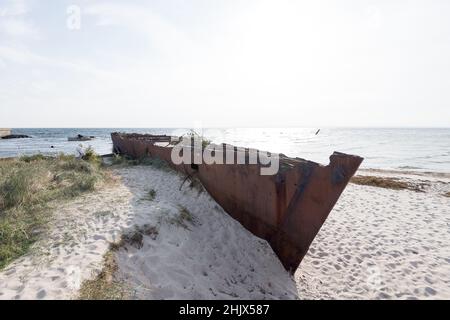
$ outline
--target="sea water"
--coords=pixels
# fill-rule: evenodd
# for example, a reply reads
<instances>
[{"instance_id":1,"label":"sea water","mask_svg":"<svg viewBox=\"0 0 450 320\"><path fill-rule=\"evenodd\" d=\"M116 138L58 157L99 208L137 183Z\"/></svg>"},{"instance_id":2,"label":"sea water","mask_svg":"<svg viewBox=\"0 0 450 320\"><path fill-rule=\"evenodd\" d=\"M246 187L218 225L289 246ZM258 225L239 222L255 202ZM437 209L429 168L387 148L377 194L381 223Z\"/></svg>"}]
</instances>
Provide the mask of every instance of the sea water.
<instances>
[{"instance_id":1,"label":"sea water","mask_svg":"<svg viewBox=\"0 0 450 320\"><path fill-rule=\"evenodd\" d=\"M450 128L435 129L393 128L321 128L318 133L319 128L229 128L225 129L199 129L195 131L216 143L228 143L238 146L249 147L271 152L282 153L288 156L303 158L325 164L329 164L329 156L335 151L358 155L364 157L363 168L450 172ZM190 129L148 128L67 128L59 129L40 128L26 129L12 129L14 134L26 134L33 138L27 139L0 140L0 157L12 157L37 153L52 154L61 152L75 154L80 145L84 147L92 146L99 154L111 153L112 147L110 133L115 131L158 134L179 135L187 133ZM68 142L67 137L78 135L96 136L94 140L83 142Z\"/></svg>"}]
</instances>

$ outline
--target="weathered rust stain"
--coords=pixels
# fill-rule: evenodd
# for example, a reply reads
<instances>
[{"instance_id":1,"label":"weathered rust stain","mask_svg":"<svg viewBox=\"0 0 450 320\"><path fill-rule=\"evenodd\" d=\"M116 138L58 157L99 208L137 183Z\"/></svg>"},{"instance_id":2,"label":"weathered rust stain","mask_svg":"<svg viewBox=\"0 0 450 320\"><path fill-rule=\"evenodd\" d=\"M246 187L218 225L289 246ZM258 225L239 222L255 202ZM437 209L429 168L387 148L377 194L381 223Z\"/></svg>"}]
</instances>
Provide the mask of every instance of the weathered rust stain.
<instances>
[{"instance_id":1,"label":"weathered rust stain","mask_svg":"<svg viewBox=\"0 0 450 320\"><path fill-rule=\"evenodd\" d=\"M169 144L171 137L163 135L147 135L112 133L113 151L137 158L148 156L155 157L165 161L173 168L189 176L194 176L199 179L207 191L225 211L255 235L268 241L286 269L294 273L316 235L351 178L359 167L363 159L360 157L336 152L330 156L330 164L326 166L298 158L291 158L280 155L280 171L272 176L260 176L260 164L219 164L175 165L171 160L171 153L173 146ZM169 142L163 146L154 144L158 142ZM245 149L246 163L248 163L248 149ZM233 157L237 159L237 150L235 146Z\"/></svg>"}]
</instances>

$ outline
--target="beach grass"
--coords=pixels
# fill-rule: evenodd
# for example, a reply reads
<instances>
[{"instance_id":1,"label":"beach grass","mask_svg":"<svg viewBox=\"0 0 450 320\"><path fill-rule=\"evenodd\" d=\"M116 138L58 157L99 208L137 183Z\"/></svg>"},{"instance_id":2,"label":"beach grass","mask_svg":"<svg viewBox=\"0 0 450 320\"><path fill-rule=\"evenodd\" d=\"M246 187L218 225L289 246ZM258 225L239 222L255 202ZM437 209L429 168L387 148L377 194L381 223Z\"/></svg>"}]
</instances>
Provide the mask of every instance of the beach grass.
<instances>
[{"instance_id":1,"label":"beach grass","mask_svg":"<svg viewBox=\"0 0 450 320\"><path fill-rule=\"evenodd\" d=\"M136 226L123 234L118 242L111 243L108 251L103 258L103 267L100 273L92 279L83 281L78 294L78 299L85 300L120 300L129 299L131 291L124 281L118 279L117 276L118 266L115 255L120 249L128 250L129 247L133 247L140 250L143 246L144 236L148 236L155 240L159 233L158 228L148 224L140 226Z\"/></svg>"},{"instance_id":2,"label":"beach grass","mask_svg":"<svg viewBox=\"0 0 450 320\"><path fill-rule=\"evenodd\" d=\"M17 159L0 160L0 270L15 259L25 254L44 231L51 216L51 205L52 201L68 200L87 192L90 192L103 183L110 181L111 177L101 164L101 158L89 150L81 159L72 156L63 154L55 157L49 157L42 155L25 156Z\"/></svg>"},{"instance_id":3,"label":"beach grass","mask_svg":"<svg viewBox=\"0 0 450 320\"><path fill-rule=\"evenodd\" d=\"M144 236L148 236L155 240L159 233L158 227L147 224L140 226L135 226L130 231L124 232L121 236L120 241L111 244L109 248L113 251L117 251L128 246L132 246L138 249L142 248Z\"/></svg>"},{"instance_id":4,"label":"beach grass","mask_svg":"<svg viewBox=\"0 0 450 320\"><path fill-rule=\"evenodd\" d=\"M114 250L110 250L104 255L103 262L103 267L100 273L93 279L83 281L80 288L78 299L83 300L123 300L129 298L129 292L126 288L123 281L120 281L115 278L115 274L118 270L118 266L114 254Z\"/></svg>"},{"instance_id":5,"label":"beach grass","mask_svg":"<svg viewBox=\"0 0 450 320\"><path fill-rule=\"evenodd\" d=\"M201 140L202 144L202 149L204 149L209 146L212 142L212 141L206 138L202 135L199 134L193 130L189 130L191 131L186 135L192 139L197 139Z\"/></svg>"},{"instance_id":6,"label":"beach grass","mask_svg":"<svg viewBox=\"0 0 450 320\"><path fill-rule=\"evenodd\" d=\"M139 166L137 165L151 166L155 168L168 171L172 170L172 169L168 164L167 162L158 158L146 157L142 157L137 159L124 155L117 155L117 154L112 157L111 165L116 166Z\"/></svg>"},{"instance_id":7,"label":"beach grass","mask_svg":"<svg viewBox=\"0 0 450 320\"><path fill-rule=\"evenodd\" d=\"M188 223L192 225L195 221L194 217L190 211L186 208L183 206L179 205L178 207L179 211L175 216L168 218L168 222L171 224L176 225L185 229L189 229Z\"/></svg>"}]
</instances>

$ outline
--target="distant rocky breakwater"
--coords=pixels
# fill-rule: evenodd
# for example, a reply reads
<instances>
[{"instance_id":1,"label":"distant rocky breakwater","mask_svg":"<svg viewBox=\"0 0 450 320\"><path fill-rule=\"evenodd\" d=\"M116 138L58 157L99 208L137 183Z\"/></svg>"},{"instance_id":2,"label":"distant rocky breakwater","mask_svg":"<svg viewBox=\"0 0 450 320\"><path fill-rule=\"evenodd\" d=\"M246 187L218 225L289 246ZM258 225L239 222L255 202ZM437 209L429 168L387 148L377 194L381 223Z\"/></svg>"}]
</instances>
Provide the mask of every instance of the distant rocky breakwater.
<instances>
[{"instance_id":1,"label":"distant rocky breakwater","mask_svg":"<svg viewBox=\"0 0 450 320\"><path fill-rule=\"evenodd\" d=\"M13 134L11 133L11 129L4 128L0 128L0 138L3 139L14 139L27 138L31 138L30 136L22 134Z\"/></svg>"},{"instance_id":2,"label":"distant rocky breakwater","mask_svg":"<svg viewBox=\"0 0 450 320\"><path fill-rule=\"evenodd\" d=\"M31 138L31 137L27 135L17 134L13 134L9 135L1 137L1 139L14 139L27 138Z\"/></svg>"}]
</instances>

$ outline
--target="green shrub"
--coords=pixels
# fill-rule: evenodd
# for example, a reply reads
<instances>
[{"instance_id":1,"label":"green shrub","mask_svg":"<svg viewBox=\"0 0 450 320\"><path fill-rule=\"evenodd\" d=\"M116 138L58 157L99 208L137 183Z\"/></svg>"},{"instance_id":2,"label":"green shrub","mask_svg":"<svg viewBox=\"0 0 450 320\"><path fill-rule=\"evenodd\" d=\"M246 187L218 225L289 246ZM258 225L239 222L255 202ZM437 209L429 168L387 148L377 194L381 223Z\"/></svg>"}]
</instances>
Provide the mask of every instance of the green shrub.
<instances>
[{"instance_id":1,"label":"green shrub","mask_svg":"<svg viewBox=\"0 0 450 320\"><path fill-rule=\"evenodd\" d=\"M100 164L101 162L101 158L94 150L90 145L88 148L84 150L82 157L81 155L82 160L86 161L93 164Z\"/></svg>"}]
</instances>

